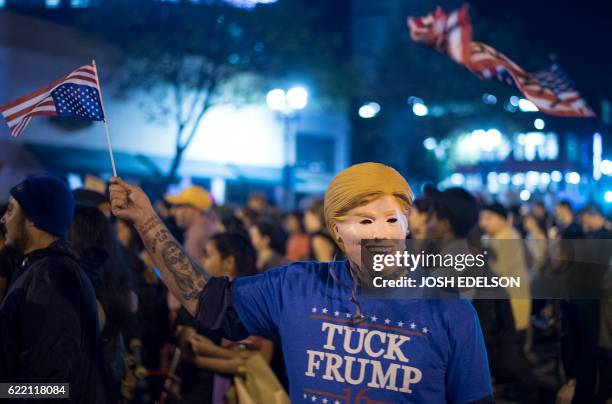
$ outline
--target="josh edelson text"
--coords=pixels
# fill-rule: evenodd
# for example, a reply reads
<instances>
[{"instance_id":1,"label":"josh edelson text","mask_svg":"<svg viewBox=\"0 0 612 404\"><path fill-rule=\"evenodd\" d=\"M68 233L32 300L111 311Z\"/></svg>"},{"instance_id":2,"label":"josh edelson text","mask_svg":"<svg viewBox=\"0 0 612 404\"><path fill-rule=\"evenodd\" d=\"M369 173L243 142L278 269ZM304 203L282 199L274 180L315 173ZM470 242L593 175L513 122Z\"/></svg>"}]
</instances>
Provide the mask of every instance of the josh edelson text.
<instances>
[{"instance_id":1,"label":"josh edelson text","mask_svg":"<svg viewBox=\"0 0 612 404\"><path fill-rule=\"evenodd\" d=\"M440 270L452 270L460 273L467 269L485 269L487 251L477 254L446 254L421 252L416 254L405 251L397 251L393 254L373 254L372 259L372 269L376 272L392 269L396 270L405 269L412 272L419 268L426 270L436 270L436 276L426 276L414 278L407 276L394 277L376 276L372 279L372 285L377 288L505 288L521 288L521 276L473 276L466 274L455 276L449 272L446 277Z\"/></svg>"}]
</instances>

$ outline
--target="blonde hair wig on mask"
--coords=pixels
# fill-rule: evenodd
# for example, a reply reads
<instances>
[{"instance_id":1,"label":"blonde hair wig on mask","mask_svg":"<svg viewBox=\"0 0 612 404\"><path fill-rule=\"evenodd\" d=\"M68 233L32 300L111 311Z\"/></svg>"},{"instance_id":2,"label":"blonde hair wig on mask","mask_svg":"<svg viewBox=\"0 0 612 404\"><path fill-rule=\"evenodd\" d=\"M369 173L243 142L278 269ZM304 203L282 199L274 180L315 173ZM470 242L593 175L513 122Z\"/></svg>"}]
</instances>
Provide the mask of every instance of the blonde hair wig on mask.
<instances>
[{"instance_id":1,"label":"blonde hair wig on mask","mask_svg":"<svg viewBox=\"0 0 612 404\"><path fill-rule=\"evenodd\" d=\"M325 194L324 203L324 216L327 227L331 235L337 240L334 228L336 223L340 221L345 214L352 209L361 206L388 195L395 196L403 209L407 212L412 203L413 195L411 188L402 175L393 168L380 163L368 162L354 165L338 173L331 182ZM338 243L342 249L342 244Z\"/></svg>"}]
</instances>

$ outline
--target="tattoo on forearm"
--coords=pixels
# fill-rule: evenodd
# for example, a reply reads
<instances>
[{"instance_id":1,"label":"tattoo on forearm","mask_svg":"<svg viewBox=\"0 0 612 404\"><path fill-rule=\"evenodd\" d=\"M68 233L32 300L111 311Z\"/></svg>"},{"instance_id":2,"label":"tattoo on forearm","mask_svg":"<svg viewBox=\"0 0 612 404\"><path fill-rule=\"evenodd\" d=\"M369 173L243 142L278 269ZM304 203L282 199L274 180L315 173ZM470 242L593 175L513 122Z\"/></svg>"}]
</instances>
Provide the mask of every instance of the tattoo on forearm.
<instances>
[{"instance_id":1,"label":"tattoo on forearm","mask_svg":"<svg viewBox=\"0 0 612 404\"><path fill-rule=\"evenodd\" d=\"M196 299L206 283L206 280L203 273L199 271L196 266L178 244L175 240L171 239L161 246L161 254L165 263L166 267L172 274L176 283L179 288L183 298L186 300L191 300Z\"/></svg>"},{"instance_id":2,"label":"tattoo on forearm","mask_svg":"<svg viewBox=\"0 0 612 404\"><path fill-rule=\"evenodd\" d=\"M167 271L171 273L179 290L177 291L184 300L195 300L198 296L204 287L209 275L194 262L176 241L158 218L155 216L149 219L141 226L138 229L143 238L145 245L153 256L153 259L161 257L164 266Z\"/></svg>"},{"instance_id":3,"label":"tattoo on forearm","mask_svg":"<svg viewBox=\"0 0 612 404\"><path fill-rule=\"evenodd\" d=\"M153 215L148 219L140 226L137 229L143 236L147 234L150 230L159 225L163 225L163 224L159 218L155 215Z\"/></svg>"}]
</instances>

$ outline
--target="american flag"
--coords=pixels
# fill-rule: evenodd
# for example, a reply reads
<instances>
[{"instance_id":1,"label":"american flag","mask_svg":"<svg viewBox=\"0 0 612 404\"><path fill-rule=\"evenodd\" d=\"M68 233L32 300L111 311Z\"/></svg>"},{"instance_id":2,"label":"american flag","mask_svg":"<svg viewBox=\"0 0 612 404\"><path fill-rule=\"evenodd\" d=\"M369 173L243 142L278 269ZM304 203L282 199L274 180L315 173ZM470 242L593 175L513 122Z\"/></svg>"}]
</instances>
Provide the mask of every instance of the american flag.
<instances>
[{"instance_id":1,"label":"american flag","mask_svg":"<svg viewBox=\"0 0 612 404\"><path fill-rule=\"evenodd\" d=\"M52 116L71 117L94 121L104 121L104 115L96 66L94 62L81 67L64 77L54 82L49 85L6 105L0 107L0 112L4 118L10 130L12 136L18 137L27 126L33 116Z\"/></svg>"},{"instance_id":2,"label":"american flag","mask_svg":"<svg viewBox=\"0 0 612 404\"><path fill-rule=\"evenodd\" d=\"M550 115L578 117L595 117L594 113L588 106L586 102L575 89L567 77L555 63L549 68L532 74L527 72L507 57L493 48L483 43L472 41L472 28L467 4L460 9L454 11L447 15L439 6L436 11L423 17L408 17L408 26L413 40L433 47L439 51L446 54L456 62L463 65L473 73L482 79L493 80L516 88L541 111Z\"/></svg>"}]
</instances>

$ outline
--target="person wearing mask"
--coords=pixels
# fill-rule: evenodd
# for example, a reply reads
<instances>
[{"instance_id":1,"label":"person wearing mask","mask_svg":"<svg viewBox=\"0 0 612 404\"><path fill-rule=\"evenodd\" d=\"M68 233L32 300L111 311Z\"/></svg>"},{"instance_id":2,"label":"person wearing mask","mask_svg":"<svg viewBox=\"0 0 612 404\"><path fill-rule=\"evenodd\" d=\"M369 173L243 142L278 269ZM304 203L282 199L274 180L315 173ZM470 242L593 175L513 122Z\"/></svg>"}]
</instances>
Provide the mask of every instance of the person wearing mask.
<instances>
[{"instance_id":1,"label":"person wearing mask","mask_svg":"<svg viewBox=\"0 0 612 404\"><path fill-rule=\"evenodd\" d=\"M65 183L55 177L43 175L30 177L11 189L8 209L0 221L5 230L7 244L17 249L21 255L16 276L0 308L0 382L43 383L70 383L70 397L68 403L96 403L105 401L99 373L99 325L97 305L93 286L79 263L76 253L72 250L65 237L71 223L75 204L72 194Z\"/></svg>"},{"instance_id":2,"label":"person wearing mask","mask_svg":"<svg viewBox=\"0 0 612 404\"><path fill-rule=\"evenodd\" d=\"M466 402L490 403L493 399L486 352L476 312L466 299L390 299L370 297L363 294L358 282L366 268L361 265L361 240L404 240L407 230L407 216L412 200L412 192L406 180L394 169L379 163L363 163L349 167L335 176L326 191L324 209L325 223L331 236L346 255L347 260L331 262L302 262L231 281L227 277L213 277L193 261L170 235L155 213L148 198L141 189L116 177L111 180L111 202L114 214L135 224L144 243L162 274L162 278L196 320L198 327L222 332L228 340L241 340L250 335L261 336L281 345L287 362L291 402L344 399L348 402L381 401L399 403Z\"/></svg>"},{"instance_id":3,"label":"person wearing mask","mask_svg":"<svg viewBox=\"0 0 612 404\"><path fill-rule=\"evenodd\" d=\"M289 263L285 257L287 240L287 235L281 224L276 222L272 217L258 219L249 230L250 238L253 245L256 251L257 259L257 271L262 272L269 269L280 267Z\"/></svg>"},{"instance_id":4,"label":"person wearing mask","mask_svg":"<svg viewBox=\"0 0 612 404\"><path fill-rule=\"evenodd\" d=\"M324 212L324 201L315 201L309 206L304 215L304 227L310 238L310 245L311 259L321 262L329 262L342 258L342 253L334 241L325 225Z\"/></svg>"}]
</instances>

